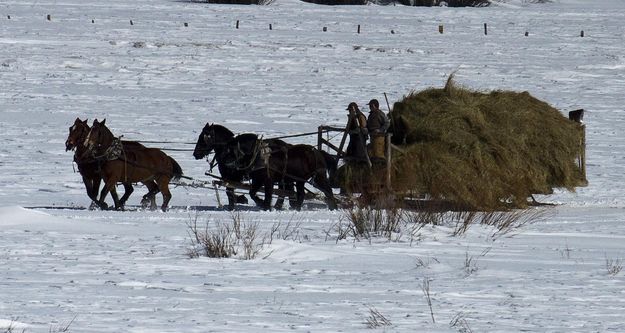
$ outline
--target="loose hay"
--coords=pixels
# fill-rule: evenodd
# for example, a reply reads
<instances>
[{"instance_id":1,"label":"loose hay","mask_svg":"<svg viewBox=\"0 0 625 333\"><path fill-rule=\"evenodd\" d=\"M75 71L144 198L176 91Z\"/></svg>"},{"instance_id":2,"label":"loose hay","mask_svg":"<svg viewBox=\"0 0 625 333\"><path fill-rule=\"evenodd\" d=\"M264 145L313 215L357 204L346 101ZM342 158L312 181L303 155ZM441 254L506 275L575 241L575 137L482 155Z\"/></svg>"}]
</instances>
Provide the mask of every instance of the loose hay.
<instances>
[{"instance_id":1,"label":"loose hay","mask_svg":"<svg viewBox=\"0 0 625 333\"><path fill-rule=\"evenodd\" d=\"M403 146L405 154L395 153L393 157L393 188L398 191L417 191L437 199L447 200L471 209L485 210L526 207L531 194L549 194L556 188L565 188L573 192L575 187L584 185L585 181L576 161L582 146L584 131L580 124L569 120L553 107L533 97L527 92L498 91L488 92L474 91L455 85L451 76L443 89L429 89L419 92L413 92L394 104L391 120L394 143Z\"/></svg>"}]
</instances>

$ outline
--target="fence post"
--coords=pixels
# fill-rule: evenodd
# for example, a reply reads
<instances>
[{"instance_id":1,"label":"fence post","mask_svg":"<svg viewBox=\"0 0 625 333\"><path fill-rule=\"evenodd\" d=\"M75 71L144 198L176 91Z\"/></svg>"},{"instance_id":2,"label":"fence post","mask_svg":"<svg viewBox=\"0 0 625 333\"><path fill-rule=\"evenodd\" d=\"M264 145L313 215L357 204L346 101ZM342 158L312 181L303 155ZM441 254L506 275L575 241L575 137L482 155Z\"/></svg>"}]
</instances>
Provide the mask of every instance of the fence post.
<instances>
[{"instance_id":1,"label":"fence post","mask_svg":"<svg viewBox=\"0 0 625 333\"><path fill-rule=\"evenodd\" d=\"M239 20L237 20L236 23L236 29L239 29Z\"/></svg>"},{"instance_id":2,"label":"fence post","mask_svg":"<svg viewBox=\"0 0 625 333\"><path fill-rule=\"evenodd\" d=\"M487 35L488 35L488 32L487 23L484 23L484 34Z\"/></svg>"},{"instance_id":3,"label":"fence post","mask_svg":"<svg viewBox=\"0 0 625 333\"><path fill-rule=\"evenodd\" d=\"M360 24L358 24L357 31L357 32L359 35L361 31L361 27Z\"/></svg>"},{"instance_id":4,"label":"fence post","mask_svg":"<svg viewBox=\"0 0 625 333\"><path fill-rule=\"evenodd\" d=\"M584 37L584 32L585 31L581 30L580 37Z\"/></svg>"},{"instance_id":5,"label":"fence post","mask_svg":"<svg viewBox=\"0 0 625 333\"><path fill-rule=\"evenodd\" d=\"M51 15L49 14L48 13L46 17L48 21L51 21Z\"/></svg>"},{"instance_id":6,"label":"fence post","mask_svg":"<svg viewBox=\"0 0 625 333\"><path fill-rule=\"evenodd\" d=\"M322 29L323 32L327 32L327 27L324 26Z\"/></svg>"},{"instance_id":7,"label":"fence post","mask_svg":"<svg viewBox=\"0 0 625 333\"><path fill-rule=\"evenodd\" d=\"M270 22L269 27L270 32L272 29L272 25Z\"/></svg>"},{"instance_id":8,"label":"fence post","mask_svg":"<svg viewBox=\"0 0 625 333\"><path fill-rule=\"evenodd\" d=\"M323 147L322 148L323 132L323 128L324 127L320 126L318 128L317 141L318 139L317 145L317 149L321 151Z\"/></svg>"},{"instance_id":9,"label":"fence post","mask_svg":"<svg viewBox=\"0 0 625 333\"><path fill-rule=\"evenodd\" d=\"M130 25L133 26L134 25L133 20L130 20Z\"/></svg>"},{"instance_id":10,"label":"fence post","mask_svg":"<svg viewBox=\"0 0 625 333\"><path fill-rule=\"evenodd\" d=\"M443 25L439 25L438 28L440 34L443 34L444 30L444 26Z\"/></svg>"},{"instance_id":11,"label":"fence post","mask_svg":"<svg viewBox=\"0 0 625 333\"><path fill-rule=\"evenodd\" d=\"M392 134L388 133L389 134L386 134L385 142L386 166L386 189L391 192L392 188L391 170L392 168L392 157L391 142Z\"/></svg>"}]
</instances>

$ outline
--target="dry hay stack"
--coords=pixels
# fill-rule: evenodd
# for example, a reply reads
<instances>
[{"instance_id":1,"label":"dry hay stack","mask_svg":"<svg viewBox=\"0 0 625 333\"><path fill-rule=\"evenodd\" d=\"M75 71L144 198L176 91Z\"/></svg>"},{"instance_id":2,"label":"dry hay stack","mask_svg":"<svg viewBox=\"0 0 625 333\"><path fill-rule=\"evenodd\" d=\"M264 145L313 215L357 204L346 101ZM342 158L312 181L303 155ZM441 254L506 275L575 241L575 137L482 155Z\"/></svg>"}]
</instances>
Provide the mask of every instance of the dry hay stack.
<instances>
[{"instance_id":1,"label":"dry hay stack","mask_svg":"<svg viewBox=\"0 0 625 333\"><path fill-rule=\"evenodd\" d=\"M429 194L432 198L447 200L470 209L485 210L526 207L531 194L551 194L554 188L564 188L573 191L575 187L584 185L585 181L576 160L582 148L584 130L580 124L570 120L548 104L533 97L527 92L495 91L486 93L469 90L455 85L451 76L444 89L429 89L419 92L413 92L395 104L392 113L393 141L403 148L404 154L395 152L393 158L393 188L398 191L416 191L422 194Z\"/></svg>"}]
</instances>

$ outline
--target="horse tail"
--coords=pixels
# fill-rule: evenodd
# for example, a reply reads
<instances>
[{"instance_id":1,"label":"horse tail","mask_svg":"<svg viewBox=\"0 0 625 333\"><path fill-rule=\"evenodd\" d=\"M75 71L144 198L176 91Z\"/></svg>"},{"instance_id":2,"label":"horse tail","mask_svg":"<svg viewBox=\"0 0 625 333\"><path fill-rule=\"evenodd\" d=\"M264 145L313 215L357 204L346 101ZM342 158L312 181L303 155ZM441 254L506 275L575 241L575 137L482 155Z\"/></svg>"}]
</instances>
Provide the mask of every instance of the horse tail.
<instances>
[{"instance_id":1,"label":"horse tail","mask_svg":"<svg viewBox=\"0 0 625 333\"><path fill-rule=\"evenodd\" d=\"M172 172L173 174L172 179L174 180L178 180L182 177L183 173L181 166L177 163L177 161L172 158L173 157L168 156L172 164Z\"/></svg>"},{"instance_id":2,"label":"horse tail","mask_svg":"<svg viewBox=\"0 0 625 333\"><path fill-rule=\"evenodd\" d=\"M334 174L337 170L338 163L338 159L334 156L327 152L322 150L319 150L322 155L326 165L326 167L330 174Z\"/></svg>"}]
</instances>

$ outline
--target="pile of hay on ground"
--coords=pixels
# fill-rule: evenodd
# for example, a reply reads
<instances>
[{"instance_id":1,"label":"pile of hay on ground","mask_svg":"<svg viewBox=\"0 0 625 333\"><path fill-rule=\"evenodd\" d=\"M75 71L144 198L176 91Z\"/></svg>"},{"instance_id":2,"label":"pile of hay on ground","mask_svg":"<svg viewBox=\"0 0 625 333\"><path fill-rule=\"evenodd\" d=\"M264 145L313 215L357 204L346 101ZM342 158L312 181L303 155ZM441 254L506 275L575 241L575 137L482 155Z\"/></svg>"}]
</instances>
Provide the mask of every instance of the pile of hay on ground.
<instances>
[{"instance_id":1,"label":"pile of hay on ground","mask_svg":"<svg viewBox=\"0 0 625 333\"><path fill-rule=\"evenodd\" d=\"M466 208L483 210L526 207L532 194L551 194L554 188L565 188L572 191L575 187L584 185L585 181L576 160L582 148L583 129L581 125L565 117L556 109L524 92L499 91L479 92L456 86L451 77L444 88L413 92L394 105L391 115L393 142L403 148L404 153L393 152L393 188L397 191L413 191L429 195L433 198L447 200Z\"/></svg>"}]
</instances>

